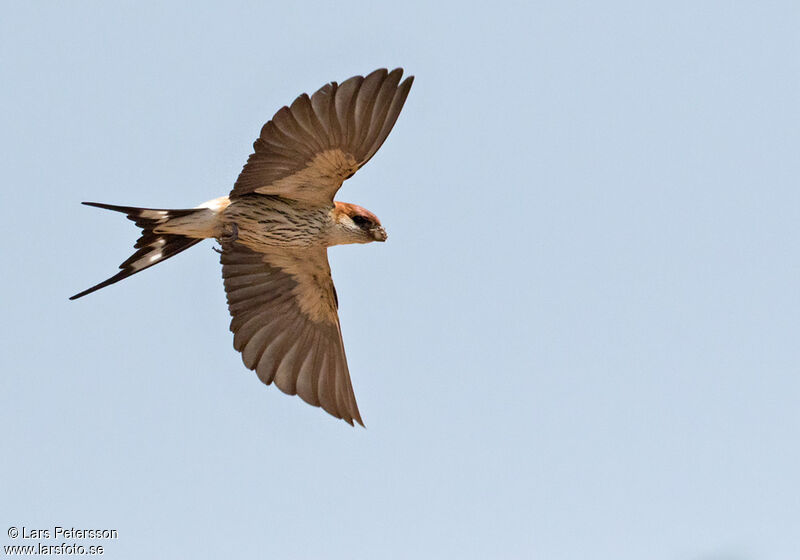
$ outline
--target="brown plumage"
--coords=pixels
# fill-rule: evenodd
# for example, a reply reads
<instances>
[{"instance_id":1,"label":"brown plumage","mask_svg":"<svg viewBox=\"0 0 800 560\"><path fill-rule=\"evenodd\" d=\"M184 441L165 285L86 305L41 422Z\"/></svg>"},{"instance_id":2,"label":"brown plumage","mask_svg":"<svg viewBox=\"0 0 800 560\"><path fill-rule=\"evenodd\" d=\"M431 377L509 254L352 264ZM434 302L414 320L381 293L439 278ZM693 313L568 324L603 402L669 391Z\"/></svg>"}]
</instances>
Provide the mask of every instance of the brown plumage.
<instances>
[{"instance_id":1,"label":"brown plumage","mask_svg":"<svg viewBox=\"0 0 800 560\"><path fill-rule=\"evenodd\" d=\"M356 76L340 84L330 82L309 96L304 93L265 124L251 154L228 197L221 197L189 210L159 210L84 203L126 213L143 231L135 254L120 266L122 272L70 298L76 299L165 260L206 238L216 238L221 244L221 261L235 348L242 353L243 362L267 385L274 383L283 392L294 395L350 423L362 423L350 380L337 312L338 302L327 259L327 246L387 240L387 235L376 215L359 206L332 200L342 183L368 161L382 145L394 125L412 85L413 76L401 81L403 69L378 70L364 77Z\"/></svg>"}]
</instances>

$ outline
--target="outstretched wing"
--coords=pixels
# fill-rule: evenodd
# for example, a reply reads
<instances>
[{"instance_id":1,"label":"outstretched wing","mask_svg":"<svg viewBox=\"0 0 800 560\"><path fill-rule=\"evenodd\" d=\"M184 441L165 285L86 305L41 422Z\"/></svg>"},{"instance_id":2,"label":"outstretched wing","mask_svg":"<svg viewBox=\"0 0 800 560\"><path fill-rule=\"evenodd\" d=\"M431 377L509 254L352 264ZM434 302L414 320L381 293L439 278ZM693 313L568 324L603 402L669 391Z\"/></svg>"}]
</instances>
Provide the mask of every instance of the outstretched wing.
<instances>
[{"instance_id":1,"label":"outstretched wing","mask_svg":"<svg viewBox=\"0 0 800 560\"><path fill-rule=\"evenodd\" d=\"M352 388L339 324L335 289L331 278L326 249L317 248L266 253L255 252L236 243L224 244L221 259L225 289L232 319L230 328L234 335L234 348L241 352L244 365L256 372L260 380L268 385L274 383L285 393L299 396L312 406L320 406L330 414L351 424L355 421L363 425Z\"/></svg>"},{"instance_id":2,"label":"outstretched wing","mask_svg":"<svg viewBox=\"0 0 800 560\"><path fill-rule=\"evenodd\" d=\"M355 76L338 85L334 82L325 85L311 96L302 94L288 107L282 107L262 129L260 136L254 143L254 149L230 193L231 198L254 192L322 204L330 204L342 183L369 160L382 145L395 123L406 99L414 78L410 76L400 83L403 71L399 68L389 72L385 69L376 70L365 77Z\"/></svg>"}]
</instances>

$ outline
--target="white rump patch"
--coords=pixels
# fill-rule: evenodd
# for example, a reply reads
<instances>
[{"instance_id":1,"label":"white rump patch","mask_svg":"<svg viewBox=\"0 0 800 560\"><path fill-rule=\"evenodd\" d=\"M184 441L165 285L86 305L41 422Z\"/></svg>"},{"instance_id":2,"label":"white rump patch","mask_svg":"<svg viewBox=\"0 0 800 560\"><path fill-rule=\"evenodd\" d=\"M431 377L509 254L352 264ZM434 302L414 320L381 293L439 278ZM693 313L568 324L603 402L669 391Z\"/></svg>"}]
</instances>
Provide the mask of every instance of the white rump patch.
<instances>
[{"instance_id":1,"label":"white rump patch","mask_svg":"<svg viewBox=\"0 0 800 560\"><path fill-rule=\"evenodd\" d=\"M225 209L230 203L228 196L223 196L205 202L197 206L196 208L206 208L214 211L219 212Z\"/></svg>"}]
</instances>

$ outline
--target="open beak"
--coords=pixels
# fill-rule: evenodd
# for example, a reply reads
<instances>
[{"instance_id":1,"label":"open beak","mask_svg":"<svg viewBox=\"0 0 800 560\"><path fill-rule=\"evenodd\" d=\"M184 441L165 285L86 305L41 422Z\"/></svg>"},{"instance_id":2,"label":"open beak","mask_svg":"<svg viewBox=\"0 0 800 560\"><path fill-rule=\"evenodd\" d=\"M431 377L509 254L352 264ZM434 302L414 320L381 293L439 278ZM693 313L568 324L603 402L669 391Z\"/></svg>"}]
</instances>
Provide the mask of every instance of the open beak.
<instances>
[{"instance_id":1,"label":"open beak","mask_svg":"<svg viewBox=\"0 0 800 560\"><path fill-rule=\"evenodd\" d=\"M379 226L371 230L374 240L381 242L385 242L388 236L383 227Z\"/></svg>"}]
</instances>

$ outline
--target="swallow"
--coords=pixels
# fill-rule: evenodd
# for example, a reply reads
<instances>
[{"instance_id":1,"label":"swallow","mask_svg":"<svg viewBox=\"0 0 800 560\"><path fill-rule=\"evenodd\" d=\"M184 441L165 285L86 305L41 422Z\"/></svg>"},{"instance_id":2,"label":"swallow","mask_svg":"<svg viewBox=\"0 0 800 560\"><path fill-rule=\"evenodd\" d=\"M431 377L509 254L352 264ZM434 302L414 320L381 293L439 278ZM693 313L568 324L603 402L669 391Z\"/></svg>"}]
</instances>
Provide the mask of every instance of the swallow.
<instances>
[{"instance_id":1,"label":"swallow","mask_svg":"<svg viewBox=\"0 0 800 560\"><path fill-rule=\"evenodd\" d=\"M274 384L286 394L297 396L352 425L356 422L363 426L350 378L338 315L338 302L327 256L327 248L336 245L387 241L387 233L376 215L360 206L333 200L343 183L376 154L394 126L412 86L413 75L402 80L402 68L392 70L380 69L365 76L354 76L339 84L331 81L311 95L300 94L291 105L282 107L262 128L253 150L229 194L188 209L153 209L88 202L82 204L123 213L142 230L133 255L122 263L118 274L69 298L75 300L145 270L209 238L218 240L223 281L230 313L234 348L241 353L242 361L266 385Z\"/></svg>"}]
</instances>

